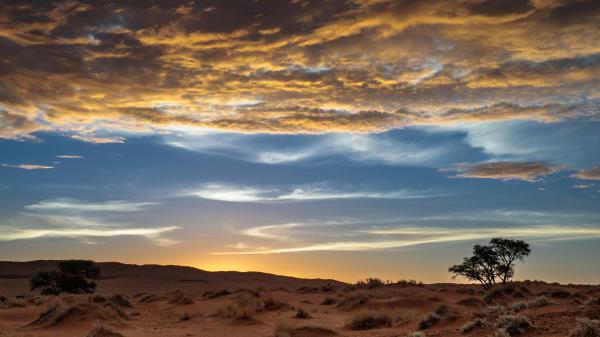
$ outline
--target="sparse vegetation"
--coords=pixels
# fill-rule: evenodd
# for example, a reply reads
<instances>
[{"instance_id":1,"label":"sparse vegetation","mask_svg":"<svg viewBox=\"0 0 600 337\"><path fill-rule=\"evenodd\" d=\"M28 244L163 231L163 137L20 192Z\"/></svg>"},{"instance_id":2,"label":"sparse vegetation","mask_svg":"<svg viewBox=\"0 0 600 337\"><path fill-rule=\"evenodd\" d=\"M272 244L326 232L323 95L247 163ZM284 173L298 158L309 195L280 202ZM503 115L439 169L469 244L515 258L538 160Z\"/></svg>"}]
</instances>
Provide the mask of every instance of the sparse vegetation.
<instances>
[{"instance_id":1,"label":"sparse vegetation","mask_svg":"<svg viewBox=\"0 0 600 337\"><path fill-rule=\"evenodd\" d=\"M291 337L294 331L295 327L291 324L287 322L278 322L275 326L274 333L274 337Z\"/></svg>"},{"instance_id":2,"label":"sparse vegetation","mask_svg":"<svg viewBox=\"0 0 600 337\"><path fill-rule=\"evenodd\" d=\"M583 318L578 320L576 326L574 330L571 334L571 337L600 337L600 328L597 321L594 321L588 318Z\"/></svg>"},{"instance_id":3,"label":"sparse vegetation","mask_svg":"<svg viewBox=\"0 0 600 337\"><path fill-rule=\"evenodd\" d=\"M85 336L88 337L123 337L123 335L119 333L113 331L103 326L98 324Z\"/></svg>"},{"instance_id":4,"label":"sparse vegetation","mask_svg":"<svg viewBox=\"0 0 600 337\"><path fill-rule=\"evenodd\" d=\"M325 297L321 303L321 305L332 305L338 302L337 301L337 300L333 298L328 296L329 297Z\"/></svg>"},{"instance_id":5,"label":"sparse vegetation","mask_svg":"<svg viewBox=\"0 0 600 337\"><path fill-rule=\"evenodd\" d=\"M223 290L215 291L211 290L209 291L205 291L202 296L205 299L212 299L224 296L230 295L232 293L231 292L225 289L221 289Z\"/></svg>"},{"instance_id":6,"label":"sparse vegetation","mask_svg":"<svg viewBox=\"0 0 600 337\"><path fill-rule=\"evenodd\" d=\"M386 284L380 279L378 278L366 278L365 280L361 280L356 283L356 287L360 289L371 289L383 286Z\"/></svg>"},{"instance_id":7,"label":"sparse vegetation","mask_svg":"<svg viewBox=\"0 0 600 337\"><path fill-rule=\"evenodd\" d=\"M511 305L511 309L516 312L529 308L538 308L543 307L549 304L548 298L544 296L540 296L530 301L523 301L517 302Z\"/></svg>"},{"instance_id":8,"label":"sparse vegetation","mask_svg":"<svg viewBox=\"0 0 600 337\"><path fill-rule=\"evenodd\" d=\"M418 325L420 330L425 330L437 323L440 319L440 315L434 312L431 312L420 321Z\"/></svg>"},{"instance_id":9,"label":"sparse vegetation","mask_svg":"<svg viewBox=\"0 0 600 337\"><path fill-rule=\"evenodd\" d=\"M518 260L522 260L531 253L529 244L521 240L516 240L497 238L493 238L488 245L475 245L473 248L473 256L465 258L461 264L450 267L449 270L453 275L453 277L461 276L471 281L478 281L485 289L489 289L495 285L498 279L504 284L508 282L514 275L514 263Z\"/></svg>"},{"instance_id":10,"label":"sparse vegetation","mask_svg":"<svg viewBox=\"0 0 600 337\"><path fill-rule=\"evenodd\" d=\"M498 329L502 329L510 336L516 336L525 333L529 328L534 327L530 320L526 317L522 315L501 315L496 321L495 327Z\"/></svg>"},{"instance_id":11,"label":"sparse vegetation","mask_svg":"<svg viewBox=\"0 0 600 337\"><path fill-rule=\"evenodd\" d=\"M31 291L41 288L42 295L57 295L63 292L76 294L87 293L93 293L96 287L95 279L97 279L100 273L99 267L95 266L94 261L82 260L69 260L58 263L58 271L41 271L35 274L30 280L30 285Z\"/></svg>"},{"instance_id":12,"label":"sparse vegetation","mask_svg":"<svg viewBox=\"0 0 600 337\"><path fill-rule=\"evenodd\" d=\"M391 310L362 310L355 313L350 319L347 325L352 330L366 330L384 326L391 327L395 320L396 320L397 316L395 312Z\"/></svg>"},{"instance_id":13,"label":"sparse vegetation","mask_svg":"<svg viewBox=\"0 0 600 337\"><path fill-rule=\"evenodd\" d=\"M312 315L306 310L302 308L297 308L296 313L294 317L300 319L308 319L312 318Z\"/></svg>"},{"instance_id":14,"label":"sparse vegetation","mask_svg":"<svg viewBox=\"0 0 600 337\"><path fill-rule=\"evenodd\" d=\"M477 328L485 328L486 326L486 321L480 318L476 318L464 324L461 328L462 333L468 333L472 331Z\"/></svg>"},{"instance_id":15,"label":"sparse vegetation","mask_svg":"<svg viewBox=\"0 0 600 337\"><path fill-rule=\"evenodd\" d=\"M426 334L423 332L411 332L407 334L406 337L426 337Z\"/></svg>"}]
</instances>

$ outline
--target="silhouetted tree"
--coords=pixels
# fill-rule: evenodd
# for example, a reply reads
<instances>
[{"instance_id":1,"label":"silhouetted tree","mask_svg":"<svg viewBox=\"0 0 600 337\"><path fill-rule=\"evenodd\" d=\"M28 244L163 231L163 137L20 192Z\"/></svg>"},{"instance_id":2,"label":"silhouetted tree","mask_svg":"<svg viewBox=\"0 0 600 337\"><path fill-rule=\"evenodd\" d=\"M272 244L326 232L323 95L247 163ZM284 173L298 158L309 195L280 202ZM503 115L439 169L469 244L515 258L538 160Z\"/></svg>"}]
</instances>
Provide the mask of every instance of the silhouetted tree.
<instances>
[{"instance_id":1,"label":"silhouetted tree","mask_svg":"<svg viewBox=\"0 0 600 337\"><path fill-rule=\"evenodd\" d=\"M482 284L486 290L494 286L497 278L501 280L503 284L509 281L514 275L514 263L517 259L523 261L524 257L528 256L531 252L530 245L523 241L499 238L495 238L491 240L489 245L475 245L473 249L473 256L463 259L462 264L456 265L449 268L449 272L454 273L453 278L460 276L472 281L476 281Z\"/></svg>"},{"instance_id":2,"label":"silhouetted tree","mask_svg":"<svg viewBox=\"0 0 600 337\"><path fill-rule=\"evenodd\" d=\"M42 294L49 295L57 295L62 292L73 293L93 293L96 287L95 279L97 279L100 273L99 267L95 266L94 261L82 260L69 260L58 263L58 271L42 271L35 274L30 280L30 286L32 291L42 287Z\"/></svg>"},{"instance_id":3,"label":"silhouetted tree","mask_svg":"<svg viewBox=\"0 0 600 337\"><path fill-rule=\"evenodd\" d=\"M499 238L494 238L490 241L490 245L498 255L499 261L498 272L503 284L509 281L514 275L514 262L518 260L523 262L525 257L529 255L531 251L529 244L521 240L514 240Z\"/></svg>"}]
</instances>

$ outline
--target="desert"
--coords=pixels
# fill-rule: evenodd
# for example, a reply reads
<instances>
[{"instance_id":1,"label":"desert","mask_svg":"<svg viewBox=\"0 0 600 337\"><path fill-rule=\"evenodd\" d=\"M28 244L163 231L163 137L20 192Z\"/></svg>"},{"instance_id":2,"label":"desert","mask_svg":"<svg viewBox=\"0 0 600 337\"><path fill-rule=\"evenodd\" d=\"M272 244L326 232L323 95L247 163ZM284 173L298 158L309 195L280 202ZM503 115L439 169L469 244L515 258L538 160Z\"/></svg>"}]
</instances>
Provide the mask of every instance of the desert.
<instances>
[{"instance_id":1,"label":"desert","mask_svg":"<svg viewBox=\"0 0 600 337\"><path fill-rule=\"evenodd\" d=\"M510 326L511 336L597 336L598 329L592 321L600 318L600 287L589 285L564 285L533 281L513 282L486 290L475 284L424 284L409 280L385 282L375 278L352 284L331 280L293 278L262 273L208 272L188 267L107 263L97 263L102 271L94 294L45 296L29 292L28 280L36 271L55 268L58 261L33 261L27 262L0 262L0 283L2 291L0 306L0 335L9 337L46 337L71 336L75 337L160 336L270 336L274 337L345 336L497 336L498 326Z\"/></svg>"}]
</instances>

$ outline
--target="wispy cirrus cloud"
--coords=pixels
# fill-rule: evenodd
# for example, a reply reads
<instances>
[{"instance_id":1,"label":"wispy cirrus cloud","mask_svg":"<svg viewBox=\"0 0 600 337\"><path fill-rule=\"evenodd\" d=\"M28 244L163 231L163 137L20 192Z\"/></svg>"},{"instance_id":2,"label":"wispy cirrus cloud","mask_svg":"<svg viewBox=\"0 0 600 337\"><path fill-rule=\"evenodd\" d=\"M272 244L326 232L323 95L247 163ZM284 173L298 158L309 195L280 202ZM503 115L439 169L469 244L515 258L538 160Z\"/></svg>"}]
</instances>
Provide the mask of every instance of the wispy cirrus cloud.
<instances>
[{"instance_id":1,"label":"wispy cirrus cloud","mask_svg":"<svg viewBox=\"0 0 600 337\"><path fill-rule=\"evenodd\" d=\"M600 227L596 226L537 225L515 227L492 227L488 228L476 227L436 227L402 226L381 229L361 230L356 232L353 240L338 241L332 234L331 241L312 243L311 242L290 246L263 247L258 249L243 245L235 251L213 252L214 255L250 255L273 254L319 251L364 251L402 248L437 243L448 243L487 239L495 237L508 237L555 241L585 239L600 239ZM265 226L244 231L244 234L259 238L291 243L283 233L275 234L284 230L307 226L314 226L314 224L284 224L278 225Z\"/></svg>"},{"instance_id":2,"label":"wispy cirrus cloud","mask_svg":"<svg viewBox=\"0 0 600 337\"><path fill-rule=\"evenodd\" d=\"M178 195L189 196L193 196L209 200L232 202L258 202L311 201L345 199L409 199L428 198L444 196L446 194L429 191L413 191L407 190L385 191L359 190L349 188L343 189L336 188L328 184L316 184L294 187L285 189L280 187L271 189L265 188L246 186L240 186L216 183L209 183L192 190L182 192Z\"/></svg>"},{"instance_id":3,"label":"wispy cirrus cloud","mask_svg":"<svg viewBox=\"0 0 600 337\"><path fill-rule=\"evenodd\" d=\"M31 239L48 238L105 238L123 236L138 236L147 238L157 245L162 246L168 246L177 243L177 241L161 236L164 234L180 228L175 226L151 228L31 228L29 229L0 226L0 241L31 240Z\"/></svg>"},{"instance_id":4,"label":"wispy cirrus cloud","mask_svg":"<svg viewBox=\"0 0 600 337\"><path fill-rule=\"evenodd\" d=\"M507 180L520 180L533 182L544 176L558 172L562 169L562 166L557 166L542 162L510 162L489 162L477 164L457 164L451 168L440 170L444 172L456 172L455 177L466 178L488 179Z\"/></svg>"},{"instance_id":5,"label":"wispy cirrus cloud","mask_svg":"<svg viewBox=\"0 0 600 337\"><path fill-rule=\"evenodd\" d=\"M2 163L4 164L0 164L1 167L11 168L15 168L27 170L41 170L52 169L55 167L53 166L44 165L32 164L8 164Z\"/></svg>"},{"instance_id":6,"label":"wispy cirrus cloud","mask_svg":"<svg viewBox=\"0 0 600 337\"><path fill-rule=\"evenodd\" d=\"M83 159L84 157L80 155L68 155L64 154L66 155L59 155L55 156L58 158L65 159Z\"/></svg>"},{"instance_id":7,"label":"wispy cirrus cloud","mask_svg":"<svg viewBox=\"0 0 600 337\"><path fill-rule=\"evenodd\" d=\"M132 202L120 200L111 200L100 202L89 202L73 199L61 198L51 200L46 200L23 207L30 212L23 212L15 219L10 220L8 224L0 224L0 241L29 240L47 238L76 238L85 243L90 243L89 238L105 238L125 236L136 236L146 238L156 245L163 246L172 245L179 242L164 235L181 228L177 226L144 227L133 224L129 221L118 220L117 215L123 213L144 211L149 207L159 204L155 202Z\"/></svg>"},{"instance_id":8,"label":"wispy cirrus cloud","mask_svg":"<svg viewBox=\"0 0 600 337\"><path fill-rule=\"evenodd\" d=\"M157 205L157 202L132 202L120 200L115 200L100 202L85 202L74 199L61 198L63 199L44 200L37 203L25 206L26 209L33 210L56 211L94 212L134 212L143 210L150 206Z\"/></svg>"}]
</instances>

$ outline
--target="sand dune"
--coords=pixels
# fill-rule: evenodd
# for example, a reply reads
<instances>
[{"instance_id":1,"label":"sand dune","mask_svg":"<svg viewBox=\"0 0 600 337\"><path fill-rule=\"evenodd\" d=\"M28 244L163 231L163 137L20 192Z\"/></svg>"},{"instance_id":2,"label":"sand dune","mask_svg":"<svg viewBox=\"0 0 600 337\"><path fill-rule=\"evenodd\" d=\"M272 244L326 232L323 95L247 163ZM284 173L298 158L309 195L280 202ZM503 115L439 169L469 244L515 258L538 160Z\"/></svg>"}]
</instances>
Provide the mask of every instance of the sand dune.
<instances>
[{"instance_id":1,"label":"sand dune","mask_svg":"<svg viewBox=\"0 0 600 337\"><path fill-rule=\"evenodd\" d=\"M289 337L319 337L336 336L369 337L438 336L493 336L498 329L522 336L570 336L579 323L593 328L593 321L577 321L585 318L596 320L600 318L600 286L548 284L543 282L519 282L485 291L477 285L440 284L424 285L403 283L364 287L328 280L306 280L259 273L212 273L183 267L131 266L120 264L100 264L105 274L99 282L99 293L91 295L42 296L31 294L21 287L27 276L39 268L50 266L52 262L2 263L3 284L14 283L11 289L19 289L25 296L8 295L0 304L0 336L21 337L143 337L195 336L234 337L258 336ZM206 282L188 282L181 278L201 276Z\"/></svg>"}]
</instances>

